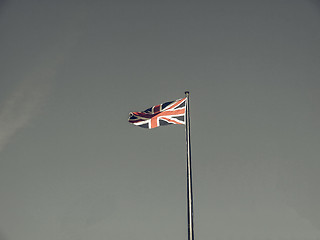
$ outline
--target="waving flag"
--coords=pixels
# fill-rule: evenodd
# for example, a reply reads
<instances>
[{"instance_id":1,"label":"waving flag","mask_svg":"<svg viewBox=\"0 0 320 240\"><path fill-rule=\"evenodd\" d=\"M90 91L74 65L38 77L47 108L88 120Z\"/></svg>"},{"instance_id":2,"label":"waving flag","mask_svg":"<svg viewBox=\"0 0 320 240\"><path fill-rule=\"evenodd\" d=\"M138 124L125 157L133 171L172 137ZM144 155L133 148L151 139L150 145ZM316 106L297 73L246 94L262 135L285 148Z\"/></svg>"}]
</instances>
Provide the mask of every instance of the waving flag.
<instances>
[{"instance_id":1,"label":"waving flag","mask_svg":"<svg viewBox=\"0 0 320 240\"><path fill-rule=\"evenodd\" d=\"M158 105L149 108L142 112L130 112L129 122L140 127L152 129L163 125L178 124L185 124L186 101L187 97L182 99L179 99L175 101L168 102Z\"/></svg>"}]
</instances>

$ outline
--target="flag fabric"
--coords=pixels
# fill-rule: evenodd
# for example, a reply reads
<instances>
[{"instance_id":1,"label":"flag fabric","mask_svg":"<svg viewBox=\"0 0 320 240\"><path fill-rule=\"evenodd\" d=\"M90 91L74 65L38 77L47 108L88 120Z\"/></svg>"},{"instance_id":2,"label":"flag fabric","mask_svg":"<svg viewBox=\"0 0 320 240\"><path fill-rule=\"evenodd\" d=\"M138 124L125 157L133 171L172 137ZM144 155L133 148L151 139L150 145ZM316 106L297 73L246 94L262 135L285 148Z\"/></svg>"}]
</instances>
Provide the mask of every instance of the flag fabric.
<instances>
[{"instance_id":1,"label":"flag fabric","mask_svg":"<svg viewBox=\"0 0 320 240\"><path fill-rule=\"evenodd\" d=\"M178 124L185 124L186 102L187 97L182 99L179 99L175 101L168 102L158 105L149 108L142 112L130 112L128 121L133 124L137 126L150 129L165 125Z\"/></svg>"}]
</instances>

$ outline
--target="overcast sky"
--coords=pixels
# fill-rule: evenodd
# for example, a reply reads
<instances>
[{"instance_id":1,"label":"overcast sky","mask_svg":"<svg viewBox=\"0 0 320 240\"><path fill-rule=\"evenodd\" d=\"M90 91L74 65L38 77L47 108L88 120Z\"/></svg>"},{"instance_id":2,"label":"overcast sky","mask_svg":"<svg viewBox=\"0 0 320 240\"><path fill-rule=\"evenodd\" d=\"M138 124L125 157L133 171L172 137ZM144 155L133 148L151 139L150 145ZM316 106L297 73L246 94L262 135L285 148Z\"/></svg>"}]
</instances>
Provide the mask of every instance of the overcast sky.
<instances>
[{"instance_id":1,"label":"overcast sky","mask_svg":"<svg viewBox=\"0 0 320 240\"><path fill-rule=\"evenodd\" d=\"M180 125L147 130L131 125L127 121L129 111L142 111L151 106L184 97L184 90L190 90L192 158L193 162L195 240L320 240L320 234L320 15L320 2L316 0L281 0L153 1L71 1L1 0L0 5L0 231L0 240L142 240L183 240L187 239L186 184L186 152L184 127Z\"/></svg>"}]
</instances>

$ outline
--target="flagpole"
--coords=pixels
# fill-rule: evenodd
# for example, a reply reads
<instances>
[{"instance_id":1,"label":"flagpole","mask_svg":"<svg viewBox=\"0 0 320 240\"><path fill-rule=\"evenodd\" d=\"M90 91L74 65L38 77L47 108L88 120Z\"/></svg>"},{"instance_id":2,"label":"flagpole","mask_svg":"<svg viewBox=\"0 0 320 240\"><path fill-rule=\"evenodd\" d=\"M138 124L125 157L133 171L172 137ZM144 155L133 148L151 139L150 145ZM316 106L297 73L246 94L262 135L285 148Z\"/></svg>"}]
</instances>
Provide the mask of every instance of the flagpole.
<instances>
[{"instance_id":1,"label":"flagpole","mask_svg":"<svg viewBox=\"0 0 320 240\"><path fill-rule=\"evenodd\" d=\"M194 236L193 215L193 200L192 181L192 177L191 156L191 152L190 131L190 120L189 99L189 91L185 91L185 95L187 99L186 104L186 123L185 127L186 136L187 156L187 204L188 210L187 209L188 220L188 240L194 240Z\"/></svg>"}]
</instances>

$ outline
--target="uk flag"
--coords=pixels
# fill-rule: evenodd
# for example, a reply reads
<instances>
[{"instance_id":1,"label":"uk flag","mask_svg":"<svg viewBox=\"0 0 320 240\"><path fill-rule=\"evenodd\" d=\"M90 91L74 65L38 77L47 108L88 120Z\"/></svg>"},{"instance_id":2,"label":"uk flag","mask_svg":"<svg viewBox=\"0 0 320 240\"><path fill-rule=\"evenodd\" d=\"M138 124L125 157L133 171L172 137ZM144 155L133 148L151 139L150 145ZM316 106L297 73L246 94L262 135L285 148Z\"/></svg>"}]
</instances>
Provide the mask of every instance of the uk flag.
<instances>
[{"instance_id":1,"label":"uk flag","mask_svg":"<svg viewBox=\"0 0 320 240\"><path fill-rule=\"evenodd\" d=\"M186 102L186 98L182 98L184 99L179 99L175 101L168 102L158 105L149 108L142 112L130 112L128 122L140 127L152 129L163 125L178 124L185 124Z\"/></svg>"}]
</instances>

